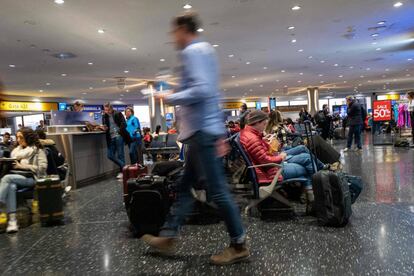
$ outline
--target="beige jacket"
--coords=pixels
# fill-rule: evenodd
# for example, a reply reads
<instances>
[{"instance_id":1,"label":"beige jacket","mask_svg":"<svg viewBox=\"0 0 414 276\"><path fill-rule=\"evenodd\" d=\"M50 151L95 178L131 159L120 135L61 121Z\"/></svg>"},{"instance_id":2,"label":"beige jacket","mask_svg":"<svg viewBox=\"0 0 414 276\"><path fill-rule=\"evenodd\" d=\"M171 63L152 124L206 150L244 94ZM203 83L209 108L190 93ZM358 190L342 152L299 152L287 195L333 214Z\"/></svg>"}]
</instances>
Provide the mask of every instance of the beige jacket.
<instances>
[{"instance_id":1,"label":"beige jacket","mask_svg":"<svg viewBox=\"0 0 414 276\"><path fill-rule=\"evenodd\" d=\"M34 176L46 175L47 167L48 166L47 159L44 149L39 149L34 146L29 146L24 148L18 145L11 153L11 157L17 159L20 163L24 169L32 171L36 175Z\"/></svg>"}]
</instances>

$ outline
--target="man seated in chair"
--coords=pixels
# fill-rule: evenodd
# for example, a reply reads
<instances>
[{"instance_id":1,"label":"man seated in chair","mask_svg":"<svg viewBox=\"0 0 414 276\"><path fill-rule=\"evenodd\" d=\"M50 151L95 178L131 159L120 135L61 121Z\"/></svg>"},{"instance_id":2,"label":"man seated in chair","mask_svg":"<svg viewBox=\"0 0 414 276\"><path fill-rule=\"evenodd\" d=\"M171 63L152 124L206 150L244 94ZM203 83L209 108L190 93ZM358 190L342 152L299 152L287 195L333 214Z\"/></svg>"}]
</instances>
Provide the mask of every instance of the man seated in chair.
<instances>
[{"instance_id":1,"label":"man seated in chair","mask_svg":"<svg viewBox=\"0 0 414 276\"><path fill-rule=\"evenodd\" d=\"M307 180L304 184L304 190L308 203L313 202L314 198L313 194L311 177L313 173L312 162L309 155L304 153L293 156L289 155L285 152L275 153L271 153L270 146L263 138L263 131L265 130L268 120L268 115L260 110L255 110L250 113L247 119L247 126L240 132L240 141L247 153L254 166L271 163L275 163L283 165L283 170L281 175L279 181L295 178L306 178ZM255 168L259 184L270 184L280 168L278 167L259 167ZM292 158L297 160L299 162L288 162Z\"/></svg>"}]
</instances>

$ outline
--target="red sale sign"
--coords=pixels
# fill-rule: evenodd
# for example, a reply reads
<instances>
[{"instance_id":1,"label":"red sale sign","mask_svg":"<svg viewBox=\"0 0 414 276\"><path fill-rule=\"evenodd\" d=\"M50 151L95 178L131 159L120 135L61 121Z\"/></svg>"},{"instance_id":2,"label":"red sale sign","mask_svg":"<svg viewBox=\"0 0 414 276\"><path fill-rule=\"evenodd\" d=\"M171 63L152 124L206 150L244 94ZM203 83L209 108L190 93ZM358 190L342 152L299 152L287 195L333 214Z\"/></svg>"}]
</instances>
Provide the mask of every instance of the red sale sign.
<instances>
[{"instance_id":1,"label":"red sale sign","mask_svg":"<svg viewBox=\"0 0 414 276\"><path fill-rule=\"evenodd\" d=\"M391 105L391 101L387 100L383 101L374 101L373 106L373 120L377 122L380 121L390 121L391 119L391 111L392 113Z\"/></svg>"}]
</instances>

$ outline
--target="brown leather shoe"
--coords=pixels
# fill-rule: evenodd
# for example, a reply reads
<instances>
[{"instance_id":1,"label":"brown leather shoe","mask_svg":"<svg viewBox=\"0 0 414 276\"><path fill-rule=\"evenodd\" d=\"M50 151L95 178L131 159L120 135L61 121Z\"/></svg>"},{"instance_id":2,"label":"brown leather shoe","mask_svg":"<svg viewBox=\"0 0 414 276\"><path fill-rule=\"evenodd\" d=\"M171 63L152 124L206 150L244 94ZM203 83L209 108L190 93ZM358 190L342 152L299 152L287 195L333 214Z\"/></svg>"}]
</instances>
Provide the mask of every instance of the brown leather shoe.
<instances>
[{"instance_id":1,"label":"brown leather shoe","mask_svg":"<svg viewBox=\"0 0 414 276\"><path fill-rule=\"evenodd\" d=\"M165 254L169 254L174 253L175 250L176 238L166 237L158 237L148 234L144 234L141 238L145 243L155 249L159 252Z\"/></svg>"},{"instance_id":2,"label":"brown leather shoe","mask_svg":"<svg viewBox=\"0 0 414 276\"><path fill-rule=\"evenodd\" d=\"M250 251L244 246L243 245L241 249L237 249L231 246L226 248L225 248L223 252L217 255L214 255L210 257L210 263L216 265L227 265L236 263L248 260L250 256Z\"/></svg>"}]
</instances>

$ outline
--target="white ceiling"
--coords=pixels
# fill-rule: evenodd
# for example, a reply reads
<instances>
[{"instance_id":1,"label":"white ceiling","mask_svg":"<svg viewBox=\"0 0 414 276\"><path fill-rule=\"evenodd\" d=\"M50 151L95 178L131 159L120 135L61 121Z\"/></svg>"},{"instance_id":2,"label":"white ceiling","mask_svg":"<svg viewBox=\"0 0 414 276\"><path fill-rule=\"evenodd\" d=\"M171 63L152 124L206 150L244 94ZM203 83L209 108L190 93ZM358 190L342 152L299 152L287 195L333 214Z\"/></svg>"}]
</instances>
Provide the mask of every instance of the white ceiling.
<instances>
[{"instance_id":1,"label":"white ceiling","mask_svg":"<svg viewBox=\"0 0 414 276\"><path fill-rule=\"evenodd\" d=\"M208 0L188 0L202 18L205 39L220 46L216 48L220 58L223 94L227 98L278 96L294 93L301 94L307 86L319 86L322 92L340 94L354 93L356 86L359 93L367 93L410 89L414 88L414 0L403 0L403 7L395 8L392 0ZM164 67L173 68L179 66L176 54L168 34L171 18L181 12L186 1L155 0L65 0L64 5L56 5L53 0L2 0L0 11L0 76L6 87L4 94L22 96L95 100L105 99L129 102L139 100L142 80L151 79ZM126 76L130 92L119 90L116 86L115 76ZM78 56L72 59L60 60L50 55L62 52L70 52ZM380 26L377 22L385 20L386 29L374 31L368 28ZM298 12L290 10L296 3L302 7ZM99 34L97 29L105 29L105 34ZM352 39L345 38L344 34L351 34ZM288 30L288 26L295 26L295 30ZM379 37L371 37L375 33L379 33Z\"/></svg>"}]
</instances>

